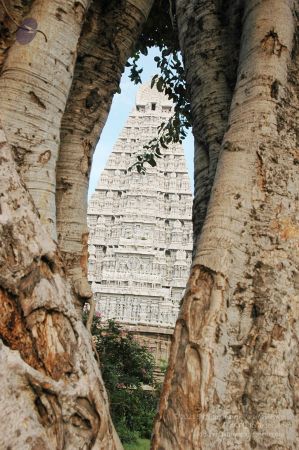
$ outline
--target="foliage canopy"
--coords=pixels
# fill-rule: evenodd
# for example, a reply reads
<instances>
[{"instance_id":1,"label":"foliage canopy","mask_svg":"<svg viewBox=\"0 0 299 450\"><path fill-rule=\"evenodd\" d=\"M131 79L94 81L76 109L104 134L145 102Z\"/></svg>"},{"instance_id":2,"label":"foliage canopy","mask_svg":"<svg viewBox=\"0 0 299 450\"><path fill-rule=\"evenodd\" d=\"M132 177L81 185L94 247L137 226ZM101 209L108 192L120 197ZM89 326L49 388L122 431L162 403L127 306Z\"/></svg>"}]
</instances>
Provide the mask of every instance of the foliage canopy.
<instances>
[{"instance_id":1,"label":"foliage canopy","mask_svg":"<svg viewBox=\"0 0 299 450\"><path fill-rule=\"evenodd\" d=\"M171 143L181 142L187 136L187 129L191 127L191 116L189 96L187 91L184 72L184 68L180 53L176 23L175 8L173 2L162 0L156 0L151 12L150 16L138 41L131 59L127 62L126 66L130 68L130 79L136 84L141 83L141 74L143 70L138 64L141 55L147 55L150 47L158 47L160 51L160 56L154 57L159 73L154 76L152 80L152 87L156 85L157 90L166 94L170 100L174 101L174 113L167 122L160 123L157 136L149 142L143 148L144 152L137 156L137 160L130 168L130 170L135 167L139 173L146 173L145 163L156 167L156 158L161 158L163 150L167 148Z\"/></svg>"}]
</instances>

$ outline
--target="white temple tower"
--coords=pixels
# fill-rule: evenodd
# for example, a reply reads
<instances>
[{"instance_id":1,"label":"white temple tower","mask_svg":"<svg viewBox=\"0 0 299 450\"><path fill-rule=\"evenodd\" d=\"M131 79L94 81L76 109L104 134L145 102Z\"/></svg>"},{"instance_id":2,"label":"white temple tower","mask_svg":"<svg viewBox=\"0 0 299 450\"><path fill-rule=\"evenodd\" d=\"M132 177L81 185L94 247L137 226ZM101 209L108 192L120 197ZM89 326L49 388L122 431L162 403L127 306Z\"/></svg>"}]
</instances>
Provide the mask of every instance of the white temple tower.
<instances>
[{"instance_id":1,"label":"white temple tower","mask_svg":"<svg viewBox=\"0 0 299 450\"><path fill-rule=\"evenodd\" d=\"M142 147L157 135L157 127L172 114L173 104L148 83L141 86L137 94L136 103L113 149L105 169L102 173L96 190L89 203L88 212L88 223L90 231L89 254L89 277L97 304L96 309L102 313L104 319L112 318L127 325L140 336L144 335L146 346L152 346L158 360L167 359L169 340L178 313L179 305L186 283L191 263L192 239L192 225L191 221L192 197L182 144L172 144L167 150L163 150L163 157L157 160L157 166L153 168L148 166L146 174L142 175L127 170L136 160L136 154L142 151Z\"/></svg>"}]
</instances>

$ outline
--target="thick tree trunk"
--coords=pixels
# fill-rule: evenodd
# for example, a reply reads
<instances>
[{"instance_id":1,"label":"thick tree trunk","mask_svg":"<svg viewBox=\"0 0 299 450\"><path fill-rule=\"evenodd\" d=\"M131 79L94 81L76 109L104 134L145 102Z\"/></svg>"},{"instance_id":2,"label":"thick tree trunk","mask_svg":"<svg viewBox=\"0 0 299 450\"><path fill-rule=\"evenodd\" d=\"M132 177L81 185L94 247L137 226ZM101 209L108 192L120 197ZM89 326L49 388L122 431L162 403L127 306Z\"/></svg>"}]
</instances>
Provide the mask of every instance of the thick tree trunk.
<instances>
[{"instance_id":1,"label":"thick tree trunk","mask_svg":"<svg viewBox=\"0 0 299 450\"><path fill-rule=\"evenodd\" d=\"M56 197L58 241L65 260L66 270L72 279L74 287L80 298L82 303L92 295L86 278L87 270L87 244L88 232L86 220L87 216L87 195L90 167L94 149L106 120L111 104L113 95L119 87L120 78L126 61L132 52L133 48L150 11L153 0L131 0L126 2L112 1L108 3L95 1L91 5L79 44L78 55L72 87L64 116L62 121L60 150L57 168L57 188Z\"/></svg>"},{"instance_id":2,"label":"thick tree trunk","mask_svg":"<svg viewBox=\"0 0 299 450\"><path fill-rule=\"evenodd\" d=\"M15 42L16 34L18 27L22 22L23 18L26 16L31 7L32 1L33 0L29 0L24 3L22 0L0 0L0 65L0 73L1 73L3 65L8 54L8 50L13 44Z\"/></svg>"},{"instance_id":3,"label":"thick tree trunk","mask_svg":"<svg viewBox=\"0 0 299 450\"><path fill-rule=\"evenodd\" d=\"M33 40L28 45L22 45L17 42L10 48L2 69L0 81L2 123L10 143L15 153L15 158L19 165L23 177L40 215L42 223L46 226L53 238L56 238L56 209L55 202L56 182L55 171L60 139L60 125L71 85L76 58L77 45L89 0L67 1L62 8L59 0L35 0L32 4L29 15L36 20L38 28L45 34L37 33Z\"/></svg>"},{"instance_id":4,"label":"thick tree trunk","mask_svg":"<svg viewBox=\"0 0 299 450\"><path fill-rule=\"evenodd\" d=\"M78 42L89 1L68 1L61 5L59 1L36 0L26 9L17 1L5 3L19 24L24 14L36 19L40 31L27 46L14 41L9 36L1 41L1 59L2 69L0 79L1 105L0 152L0 352L1 401L0 422L0 448L17 450L36 449L60 450L91 449L121 449L122 447L111 421L107 396L98 366L94 358L89 335L75 309L75 305L79 300L69 283L57 245L52 237L56 235L55 211L56 177L56 163L60 139L60 126L72 81Z\"/></svg>"},{"instance_id":5,"label":"thick tree trunk","mask_svg":"<svg viewBox=\"0 0 299 450\"><path fill-rule=\"evenodd\" d=\"M202 231L197 241L193 266L179 318L175 330L169 365L154 430L152 449L226 449L297 449L299 444L298 411L299 366L298 325L299 314L298 293L298 243L299 231L295 216L298 209L298 114L299 100L298 77L299 62L298 45L298 3L291 0L248 0L245 7L237 79L208 209ZM182 33L186 33L187 9L179 9ZM195 63L185 50L187 69ZM197 5L205 3L191 0L186 4ZM193 108L197 99L192 97Z\"/></svg>"},{"instance_id":6,"label":"thick tree trunk","mask_svg":"<svg viewBox=\"0 0 299 450\"><path fill-rule=\"evenodd\" d=\"M54 244L38 218L30 196L21 181L13 157L2 128L0 126L0 185L1 189L0 208L0 236L1 240L0 257L0 373L1 380L0 449L28 450L37 449L49 450L102 449L122 449L121 445L111 422L107 397L97 363L93 356L89 335L75 309L72 291L65 277L61 260Z\"/></svg>"},{"instance_id":7,"label":"thick tree trunk","mask_svg":"<svg viewBox=\"0 0 299 450\"><path fill-rule=\"evenodd\" d=\"M177 2L177 12L180 43L185 61L186 79L192 102L193 129L196 147L194 165L194 183L195 187L193 225L194 237L195 242L200 233L205 217L208 203L214 179L220 148L227 125L228 115L236 79L243 7L243 0L234 0L224 5L222 1L208 0L197 2L188 2L182 0ZM190 60L193 64L187 64Z\"/></svg>"},{"instance_id":8,"label":"thick tree trunk","mask_svg":"<svg viewBox=\"0 0 299 450\"><path fill-rule=\"evenodd\" d=\"M8 35L15 30L7 17L3 16L11 28L0 44L0 62L2 69L0 80L1 104L0 153L1 186L0 223L0 339L1 377L0 448L27 449L122 449L121 445L110 418L108 400L99 369L93 355L90 338L75 308L88 293L83 282L86 265L86 199L90 160L99 133L106 119L113 95L119 84L121 72L150 10L152 1L134 0L123 2L93 2L87 21L84 16L90 4L88 0L62 2L43 0L28 1L26 9L17 1L5 3L10 9L20 11L14 18L18 24L27 13L37 21L39 32L28 45L21 45ZM63 253L68 263L66 267L54 240L56 236L56 206L58 217L58 232ZM56 187L56 170L58 165L58 195ZM74 285L68 284L70 274Z\"/></svg>"}]
</instances>

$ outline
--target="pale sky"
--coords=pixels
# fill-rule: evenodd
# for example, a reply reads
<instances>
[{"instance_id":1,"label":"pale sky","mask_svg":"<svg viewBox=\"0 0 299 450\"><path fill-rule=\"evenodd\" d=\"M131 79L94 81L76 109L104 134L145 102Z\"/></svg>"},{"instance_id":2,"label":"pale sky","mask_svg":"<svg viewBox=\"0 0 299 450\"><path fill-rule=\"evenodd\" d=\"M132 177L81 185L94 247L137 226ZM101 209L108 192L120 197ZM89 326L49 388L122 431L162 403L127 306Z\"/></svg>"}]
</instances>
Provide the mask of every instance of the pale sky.
<instances>
[{"instance_id":1,"label":"pale sky","mask_svg":"<svg viewBox=\"0 0 299 450\"><path fill-rule=\"evenodd\" d=\"M107 122L103 130L101 137L94 154L90 179L89 190L89 196L94 192L100 175L103 170L114 145L134 105L136 93L140 85L133 84L128 77L129 68L126 68L121 80L121 93L115 95ZM141 56L140 67L144 67L141 76L143 82L148 81L157 71L156 64L153 59L159 52L155 49L150 49L148 56ZM190 131L183 144L192 188L193 190L193 137Z\"/></svg>"}]
</instances>

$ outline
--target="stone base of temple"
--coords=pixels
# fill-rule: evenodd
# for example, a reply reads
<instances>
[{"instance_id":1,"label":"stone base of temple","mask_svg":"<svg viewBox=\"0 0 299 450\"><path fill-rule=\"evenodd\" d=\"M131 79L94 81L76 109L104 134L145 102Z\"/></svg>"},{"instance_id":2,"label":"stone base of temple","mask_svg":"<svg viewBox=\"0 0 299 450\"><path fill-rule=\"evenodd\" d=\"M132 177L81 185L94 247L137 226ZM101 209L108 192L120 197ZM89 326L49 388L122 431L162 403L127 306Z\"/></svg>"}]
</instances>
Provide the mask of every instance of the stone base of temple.
<instances>
[{"instance_id":1,"label":"stone base of temple","mask_svg":"<svg viewBox=\"0 0 299 450\"><path fill-rule=\"evenodd\" d=\"M153 355L155 359L155 370L154 374L156 382L162 382L163 380L165 371L167 366L170 349L171 342L173 331L173 327L166 327L154 326L146 324L142 325L142 324L135 325L122 323L121 327L126 330L129 331L139 344L145 346Z\"/></svg>"}]
</instances>

